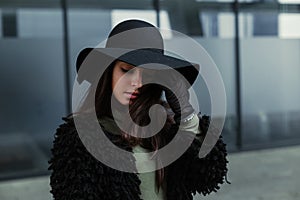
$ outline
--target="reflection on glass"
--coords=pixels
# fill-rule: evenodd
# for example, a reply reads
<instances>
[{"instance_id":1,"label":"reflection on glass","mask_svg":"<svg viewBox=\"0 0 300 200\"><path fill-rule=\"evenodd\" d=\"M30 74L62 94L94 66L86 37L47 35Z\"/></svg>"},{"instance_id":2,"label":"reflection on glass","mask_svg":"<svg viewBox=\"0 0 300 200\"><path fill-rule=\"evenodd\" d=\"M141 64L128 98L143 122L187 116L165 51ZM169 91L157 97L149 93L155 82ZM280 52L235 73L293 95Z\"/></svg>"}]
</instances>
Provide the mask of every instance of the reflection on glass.
<instances>
[{"instance_id":1,"label":"reflection on glass","mask_svg":"<svg viewBox=\"0 0 300 200\"><path fill-rule=\"evenodd\" d=\"M217 12L211 11L209 12L200 12L199 14L200 20L202 20L203 31L204 33L204 37L208 37L229 38L234 38L235 34L234 14L229 12Z\"/></svg>"},{"instance_id":2,"label":"reflection on glass","mask_svg":"<svg viewBox=\"0 0 300 200\"><path fill-rule=\"evenodd\" d=\"M300 139L299 131L300 113L300 92L299 88L300 82L300 70L299 49L300 41L295 39L286 40L275 38L270 38L260 37L241 41L242 55L241 53L242 61L241 77L242 83L242 107L243 115L242 119L243 123L243 143L247 145L259 144L264 143L281 142L285 140Z\"/></svg>"},{"instance_id":3,"label":"reflection on glass","mask_svg":"<svg viewBox=\"0 0 300 200\"><path fill-rule=\"evenodd\" d=\"M129 19L140 19L148 22L157 26L156 16L156 12L153 10L127 10L114 9L111 13L112 27L113 27L120 22ZM169 19L167 11L162 10L161 12L160 10L160 28L169 29L171 28Z\"/></svg>"},{"instance_id":4,"label":"reflection on glass","mask_svg":"<svg viewBox=\"0 0 300 200\"><path fill-rule=\"evenodd\" d=\"M284 13L281 14L273 12L244 12L239 14L239 23L240 21L239 28L240 28L239 32L241 38L247 37L262 36L273 36L281 38L300 38L300 14Z\"/></svg>"},{"instance_id":5,"label":"reflection on glass","mask_svg":"<svg viewBox=\"0 0 300 200\"><path fill-rule=\"evenodd\" d=\"M63 60L62 25L62 14L61 10L51 9L16 9L17 21L17 33L15 37L5 37L0 39L1 59L0 90L2 95L0 105L0 180L14 178L18 178L28 176L35 176L48 173L47 168L47 162L50 156L50 149L52 144L54 131L61 122L61 118L65 113L66 109L65 104L64 71Z\"/></svg>"},{"instance_id":6,"label":"reflection on glass","mask_svg":"<svg viewBox=\"0 0 300 200\"><path fill-rule=\"evenodd\" d=\"M41 38L39 37L48 38L61 38L62 36L62 13L61 9L28 9L30 8L24 9L23 8L17 10L17 23L18 37L25 38Z\"/></svg>"},{"instance_id":7,"label":"reflection on glass","mask_svg":"<svg viewBox=\"0 0 300 200\"><path fill-rule=\"evenodd\" d=\"M284 14L279 14L278 19L279 27L279 37L284 38L300 38L300 14L286 13L282 13Z\"/></svg>"},{"instance_id":8,"label":"reflection on glass","mask_svg":"<svg viewBox=\"0 0 300 200\"><path fill-rule=\"evenodd\" d=\"M235 76L236 78L235 69L234 39L204 38L197 37L193 37L196 41L202 45L211 57L215 63L219 70L223 80L225 88L227 105L226 110L226 118L224 126L222 132L223 137L231 151L236 149L237 121L236 104L236 97ZM200 78L199 79L200 82L199 87L195 88L195 91L198 96L199 103L202 114L210 113L211 106L210 101L210 97L205 81ZM203 64L202 67L206 67Z\"/></svg>"},{"instance_id":9,"label":"reflection on glass","mask_svg":"<svg viewBox=\"0 0 300 200\"><path fill-rule=\"evenodd\" d=\"M300 0L278 0L279 3L288 4L299 4L300 2Z\"/></svg>"}]
</instances>

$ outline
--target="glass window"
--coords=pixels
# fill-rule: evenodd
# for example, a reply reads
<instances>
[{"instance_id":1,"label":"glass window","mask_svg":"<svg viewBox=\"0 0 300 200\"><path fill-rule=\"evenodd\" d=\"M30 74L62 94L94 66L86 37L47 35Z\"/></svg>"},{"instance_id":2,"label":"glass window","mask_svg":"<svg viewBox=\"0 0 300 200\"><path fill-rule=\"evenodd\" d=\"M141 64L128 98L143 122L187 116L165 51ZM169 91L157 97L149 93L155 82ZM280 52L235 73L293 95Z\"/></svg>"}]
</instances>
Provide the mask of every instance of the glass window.
<instances>
[{"instance_id":1,"label":"glass window","mask_svg":"<svg viewBox=\"0 0 300 200\"><path fill-rule=\"evenodd\" d=\"M222 133L227 144L230 150L236 150L236 136L237 132L236 125L237 121L236 104L236 84L235 79L236 75L235 71L235 60L234 39L214 38L203 38L197 37L193 38L202 45L209 54L213 60L216 64L221 75L224 83L226 94L227 106L226 117L224 127ZM199 100L202 112L205 113L210 112L210 97L204 81L200 78L201 84L201 88L196 88L196 90Z\"/></svg>"},{"instance_id":2,"label":"glass window","mask_svg":"<svg viewBox=\"0 0 300 200\"><path fill-rule=\"evenodd\" d=\"M111 15L109 10L91 9L69 9L68 12L69 34L70 38L73 39L73 38L85 40L86 42L92 38L96 38L100 39L105 38L108 34L112 26L111 21Z\"/></svg>"},{"instance_id":3,"label":"glass window","mask_svg":"<svg viewBox=\"0 0 300 200\"><path fill-rule=\"evenodd\" d=\"M17 12L17 24L18 36L22 38L38 38L42 37L49 38L61 38L62 36L62 14L61 10L57 9L31 9L27 8L29 9L18 9Z\"/></svg>"},{"instance_id":4,"label":"glass window","mask_svg":"<svg viewBox=\"0 0 300 200\"><path fill-rule=\"evenodd\" d=\"M242 105L243 115L242 119L243 123L243 141L245 145L249 145L265 143L280 142L300 138L298 132L299 132L300 106L300 92L299 88L300 82L300 66L299 53L300 39L260 38L250 38L241 42L242 52L242 67L241 71L242 85Z\"/></svg>"},{"instance_id":5,"label":"glass window","mask_svg":"<svg viewBox=\"0 0 300 200\"><path fill-rule=\"evenodd\" d=\"M104 41L108 35L110 31L112 26L111 21L111 14L110 10L98 9L69 9L68 12L69 36L69 43L70 53L69 57L70 63L70 75L71 79L70 85L72 89L74 83L76 74L75 65L77 56L81 50L87 47L95 47ZM72 96L71 91L70 90L70 95Z\"/></svg>"},{"instance_id":6,"label":"glass window","mask_svg":"<svg viewBox=\"0 0 300 200\"><path fill-rule=\"evenodd\" d=\"M46 10L40 9L29 10L18 9L18 21L20 37L8 38L3 38L0 40L1 58L0 89L2 93L0 104L0 152L1 156L0 179L16 178L27 176L34 176L48 173L47 168L47 162L50 156L50 149L52 145L53 137L55 130L62 121L61 117L66 115L65 84L64 80L63 45L61 27L61 11L57 10Z\"/></svg>"},{"instance_id":7,"label":"glass window","mask_svg":"<svg viewBox=\"0 0 300 200\"><path fill-rule=\"evenodd\" d=\"M299 58L300 48L299 50L300 43L299 14L285 13L280 14L275 12L261 13L256 12L246 13L253 17L253 24L249 23L250 28L252 26L253 32L252 36L241 40L241 66L242 118L242 132L243 144L248 147L259 144L275 144L293 141L300 138L297 133L299 129L300 109L299 103L300 99L300 93L298 87L300 84L300 62ZM269 23L265 30L260 28ZM243 22L247 23L247 20Z\"/></svg>"},{"instance_id":8,"label":"glass window","mask_svg":"<svg viewBox=\"0 0 300 200\"><path fill-rule=\"evenodd\" d=\"M199 15L201 22L204 35L202 36L207 37L230 38L234 38L235 36L235 24L234 13L230 12L218 12L212 11L206 12L208 11L199 13ZM245 30L244 27L241 27L240 30ZM244 33L242 32L240 31L240 33Z\"/></svg>"}]
</instances>

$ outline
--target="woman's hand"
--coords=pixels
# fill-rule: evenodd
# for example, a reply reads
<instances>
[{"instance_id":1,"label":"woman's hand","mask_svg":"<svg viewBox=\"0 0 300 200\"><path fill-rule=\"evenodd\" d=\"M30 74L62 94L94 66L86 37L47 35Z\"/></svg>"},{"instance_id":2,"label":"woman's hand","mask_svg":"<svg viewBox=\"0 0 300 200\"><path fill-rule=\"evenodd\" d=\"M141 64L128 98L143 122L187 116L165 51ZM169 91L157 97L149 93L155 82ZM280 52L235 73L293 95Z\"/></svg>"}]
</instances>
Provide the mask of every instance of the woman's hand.
<instances>
[{"instance_id":1,"label":"woman's hand","mask_svg":"<svg viewBox=\"0 0 300 200\"><path fill-rule=\"evenodd\" d=\"M174 120L178 125L181 121L182 122L188 121L193 118L195 112L192 106L189 101L189 99L188 82L182 77L177 77L175 76L171 73L167 74L169 75L165 74L165 76L160 78L163 78L166 82L167 80L166 85L170 87L171 88L163 87L163 89L165 92L166 99L168 103L175 115L174 116Z\"/></svg>"}]
</instances>

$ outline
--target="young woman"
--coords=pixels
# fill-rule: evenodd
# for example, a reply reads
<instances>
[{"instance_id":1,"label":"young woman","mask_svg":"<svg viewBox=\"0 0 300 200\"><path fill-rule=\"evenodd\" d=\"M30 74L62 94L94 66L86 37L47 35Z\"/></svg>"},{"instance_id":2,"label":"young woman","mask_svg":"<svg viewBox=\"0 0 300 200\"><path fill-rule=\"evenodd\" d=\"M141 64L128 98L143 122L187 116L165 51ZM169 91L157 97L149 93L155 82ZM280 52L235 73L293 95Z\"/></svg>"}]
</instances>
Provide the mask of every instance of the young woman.
<instances>
[{"instance_id":1,"label":"young woman","mask_svg":"<svg viewBox=\"0 0 300 200\"><path fill-rule=\"evenodd\" d=\"M220 137L213 149L203 158L199 158L198 153L209 126L209 117L197 115L189 101L189 95L188 90L199 74L196 66L186 61L164 55L163 48L163 41L159 32L154 26L146 22L138 20L127 20L119 24L111 31L105 48L95 52L95 49L87 48L80 52L77 62L78 81L88 80L91 84L90 92L79 110L65 118L65 123L58 128L55 137L49 169L53 171L50 178L51 192L56 200L102 199L109 200L135 200L139 199L150 200L184 200L193 199L193 195L197 192L205 195L217 190L224 181L227 173L227 155L225 145ZM188 139L191 143L184 152L176 154L175 150L162 155L159 150L170 144L174 140L179 149ZM92 113L96 113L96 122L102 129L109 142L105 142L96 135L95 137L88 134L97 132ZM110 150L109 141L117 147L130 153L127 158ZM152 123L163 127L156 134L152 134L144 127ZM101 73L88 73L94 69L103 68L108 62L108 67ZM156 63L160 64L151 69L142 66L148 63ZM158 109L149 114L154 105L160 105L162 109ZM76 117L84 119L81 125L76 125ZM118 167L110 166L108 160L114 160ZM184 78L183 80L177 78L175 72L179 72ZM165 164L165 160L175 157L173 162ZM84 129L86 134L80 136L79 129ZM167 65L173 70L165 69L160 65ZM129 166L134 171L122 170ZM147 165L138 166L138 163L147 163ZM162 99L164 93L166 101ZM163 118L167 112L167 119ZM92 150L86 146L93 146ZM140 168L149 169L144 171ZM119 124L125 127L120 128ZM100 157L94 155L98 153Z\"/></svg>"}]
</instances>

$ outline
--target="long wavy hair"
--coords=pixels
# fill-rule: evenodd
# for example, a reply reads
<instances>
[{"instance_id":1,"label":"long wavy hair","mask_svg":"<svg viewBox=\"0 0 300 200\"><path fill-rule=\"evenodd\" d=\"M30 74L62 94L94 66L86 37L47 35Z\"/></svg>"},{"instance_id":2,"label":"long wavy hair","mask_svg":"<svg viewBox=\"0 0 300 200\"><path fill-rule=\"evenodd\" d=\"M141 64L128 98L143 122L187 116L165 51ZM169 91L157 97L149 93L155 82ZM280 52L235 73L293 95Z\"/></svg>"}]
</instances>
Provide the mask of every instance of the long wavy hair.
<instances>
[{"instance_id":1,"label":"long wavy hair","mask_svg":"<svg viewBox=\"0 0 300 200\"><path fill-rule=\"evenodd\" d=\"M155 84L147 84L138 89L139 91L139 97L129 104L129 112L132 119L136 124L138 126L130 127L136 131L140 131L136 127L148 125L152 120L162 120L161 117L162 116L160 112L155 113L155 117L149 118L149 110L154 104L159 104L166 108L168 107L168 104L164 101L161 100L163 89L159 85ZM95 90L96 93L92 92L88 95L95 94L95 108L96 114L98 118L107 117L113 118L111 107L111 98L114 98L112 90L112 77L113 71L116 61L113 61L105 71L99 81L96 87L92 87L91 90ZM166 144L165 138L161 136L167 133L167 131L171 125L172 121L169 115L165 124L162 130L158 133L153 136L147 138L143 138L135 137L130 134L121 131L121 139L132 147L139 145L151 151L155 152L157 151ZM156 190L159 191L160 187L164 187L165 170L166 169L162 168L156 171ZM89 103L85 103L81 107L78 112L87 112L91 109ZM138 133L141 134L148 134L146 133Z\"/></svg>"}]
</instances>

